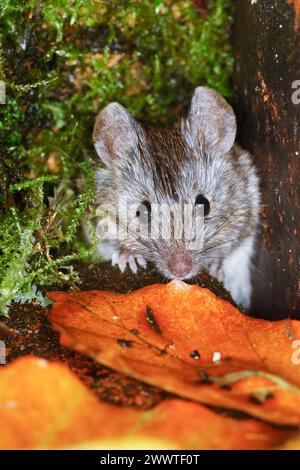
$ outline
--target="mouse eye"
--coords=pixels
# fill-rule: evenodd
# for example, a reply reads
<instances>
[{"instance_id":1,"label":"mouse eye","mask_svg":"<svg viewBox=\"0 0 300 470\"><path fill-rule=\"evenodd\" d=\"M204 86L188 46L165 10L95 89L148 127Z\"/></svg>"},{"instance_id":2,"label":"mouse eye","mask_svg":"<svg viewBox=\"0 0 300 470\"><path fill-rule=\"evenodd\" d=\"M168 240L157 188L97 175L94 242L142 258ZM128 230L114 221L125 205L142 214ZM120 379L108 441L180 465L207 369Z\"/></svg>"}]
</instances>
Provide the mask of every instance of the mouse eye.
<instances>
[{"instance_id":1,"label":"mouse eye","mask_svg":"<svg viewBox=\"0 0 300 470\"><path fill-rule=\"evenodd\" d=\"M149 201L143 201L137 208L136 212L136 216L140 221L140 222L144 224L148 224L150 223L151 215L151 205Z\"/></svg>"},{"instance_id":2,"label":"mouse eye","mask_svg":"<svg viewBox=\"0 0 300 470\"><path fill-rule=\"evenodd\" d=\"M210 204L209 200L202 195L201 194L196 197L195 203L196 207L198 205L203 205L204 207L204 216L207 216L209 214L210 210Z\"/></svg>"}]
</instances>

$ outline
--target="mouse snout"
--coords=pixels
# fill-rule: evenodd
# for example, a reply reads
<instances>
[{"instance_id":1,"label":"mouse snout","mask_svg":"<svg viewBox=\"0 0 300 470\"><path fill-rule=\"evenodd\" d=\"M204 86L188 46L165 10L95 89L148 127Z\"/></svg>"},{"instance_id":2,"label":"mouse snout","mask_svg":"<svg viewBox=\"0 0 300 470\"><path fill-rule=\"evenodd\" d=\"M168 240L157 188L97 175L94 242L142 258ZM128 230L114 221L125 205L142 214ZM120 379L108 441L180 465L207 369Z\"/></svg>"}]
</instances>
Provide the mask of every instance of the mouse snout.
<instances>
[{"instance_id":1,"label":"mouse snout","mask_svg":"<svg viewBox=\"0 0 300 470\"><path fill-rule=\"evenodd\" d=\"M192 267L192 263L191 258L187 255L171 255L168 260L167 263L168 268L170 272L174 277L183 278L189 275L191 271Z\"/></svg>"}]
</instances>

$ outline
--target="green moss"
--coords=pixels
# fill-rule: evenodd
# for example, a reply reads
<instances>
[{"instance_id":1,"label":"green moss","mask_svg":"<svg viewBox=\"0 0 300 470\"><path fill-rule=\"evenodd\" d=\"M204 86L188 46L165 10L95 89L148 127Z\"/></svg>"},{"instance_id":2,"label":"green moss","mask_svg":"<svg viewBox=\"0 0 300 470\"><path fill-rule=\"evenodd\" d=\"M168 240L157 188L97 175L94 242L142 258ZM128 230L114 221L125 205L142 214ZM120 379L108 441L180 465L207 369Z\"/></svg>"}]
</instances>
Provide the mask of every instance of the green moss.
<instances>
[{"instance_id":1,"label":"green moss","mask_svg":"<svg viewBox=\"0 0 300 470\"><path fill-rule=\"evenodd\" d=\"M198 84L207 84L230 98L230 80L233 61L229 41L232 11L232 0L208 0L209 14L204 18L195 10L189 0L98 1L70 0L30 0L26 2L15 0L1 0L0 23L0 80L5 81L7 92L6 105L0 105L0 211L0 309L4 314L12 300L22 301L33 300L44 302L39 290L44 285L55 282L75 287L78 279L70 263L75 259L87 258L91 253L77 235L80 219L93 202L93 182L94 152L91 142L91 134L94 120L99 109L111 101L120 101L137 117L150 123L163 124L181 114Z\"/></svg>"}]
</instances>

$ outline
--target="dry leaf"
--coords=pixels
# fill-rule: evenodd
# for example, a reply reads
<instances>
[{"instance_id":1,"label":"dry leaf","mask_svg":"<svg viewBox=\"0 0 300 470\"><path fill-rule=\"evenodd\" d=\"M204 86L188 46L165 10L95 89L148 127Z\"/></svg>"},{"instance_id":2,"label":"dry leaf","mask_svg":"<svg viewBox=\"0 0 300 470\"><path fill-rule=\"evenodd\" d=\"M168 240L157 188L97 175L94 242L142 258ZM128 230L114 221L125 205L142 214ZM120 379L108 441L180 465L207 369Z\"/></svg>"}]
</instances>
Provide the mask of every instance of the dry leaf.
<instances>
[{"instance_id":1,"label":"dry leaf","mask_svg":"<svg viewBox=\"0 0 300 470\"><path fill-rule=\"evenodd\" d=\"M153 285L128 294L118 294L102 291L92 291L76 293L50 292L49 297L55 301L50 317L54 328L61 332L61 343L89 355L106 365L133 377L184 397L215 406L239 410L273 423L300 426L300 365L292 362L294 351L292 342L300 337L300 322L288 320L272 322L250 318L241 313L229 303L218 298L211 291L177 281L173 281L166 285Z\"/></svg>"},{"instance_id":2,"label":"dry leaf","mask_svg":"<svg viewBox=\"0 0 300 470\"><path fill-rule=\"evenodd\" d=\"M214 413L199 404L178 399L163 401L152 410L140 411L102 403L62 364L28 356L0 369L0 449L52 449L56 448L107 449L267 449L278 445L292 435L290 433L250 419L240 421Z\"/></svg>"}]
</instances>

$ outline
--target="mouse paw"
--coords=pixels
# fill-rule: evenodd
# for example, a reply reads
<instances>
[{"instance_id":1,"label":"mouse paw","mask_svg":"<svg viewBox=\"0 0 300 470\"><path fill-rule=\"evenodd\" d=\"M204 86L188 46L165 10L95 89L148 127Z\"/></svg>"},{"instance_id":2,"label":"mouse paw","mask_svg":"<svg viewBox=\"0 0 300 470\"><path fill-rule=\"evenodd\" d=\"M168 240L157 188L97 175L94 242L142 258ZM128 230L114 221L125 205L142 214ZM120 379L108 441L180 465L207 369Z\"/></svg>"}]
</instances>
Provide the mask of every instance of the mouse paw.
<instances>
[{"instance_id":1,"label":"mouse paw","mask_svg":"<svg viewBox=\"0 0 300 470\"><path fill-rule=\"evenodd\" d=\"M121 272L124 272L127 266L128 265L131 271L135 274L137 273L138 269L138 265L144 268L146 268L147 264L145 259L140 255L132 254L131 252L127 251L117 251L112 254L112 266L114 266L118 265L119 268Z\"/></svg>"},{"instance_id":2,"label":"mouse paw","mask_svg":"<svg viewBox=\"0 0 300 470\"><path fill-rule=\"evenodd\" d=\"M223 283L224 281L224 268L217 263L212 265L211 265L209 269L209 274L213 277L219 281L217 282Z\"/></svg>"}]
</instances>

